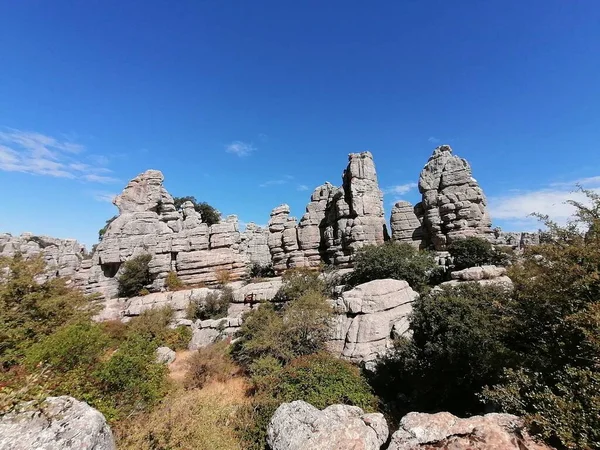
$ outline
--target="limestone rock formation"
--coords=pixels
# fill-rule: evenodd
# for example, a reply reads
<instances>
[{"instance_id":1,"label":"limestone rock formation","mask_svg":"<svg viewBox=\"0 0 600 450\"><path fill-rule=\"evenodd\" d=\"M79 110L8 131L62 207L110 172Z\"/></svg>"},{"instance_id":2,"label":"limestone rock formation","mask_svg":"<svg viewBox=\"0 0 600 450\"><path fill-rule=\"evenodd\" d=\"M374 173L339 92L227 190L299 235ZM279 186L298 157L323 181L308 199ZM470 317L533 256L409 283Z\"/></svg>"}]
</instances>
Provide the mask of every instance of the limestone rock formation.
<instances>
[{"instance_id":1,"label":"limestone rock formation","mask_svg":"<svg viewBox=\"0 0 600 450\"><path fill-rule=\"evenodd\" d=\"M414 208L409 201L399 201L392 207L390 222L392 236L392 240L412 244L420 248L423 237L422 220L423 215L422 208L422 204L418 203Z\"/></svg>"},{"instance_id":2,"label":"limestone rock formation","mask_svg":"<svg viewBox=\"0 0 600 450\"><path fill-rule=\"evenodd\" d=\"M87 291L100 293L106 298L117 297L118 285L117 281L123 262L140 254L151 254L150 271L154 281L151 289L160 290L168 273L173 270L185 284L215 283L219 271L227 271L231 279L238 279L246 275L249 262L264 262L267 252L266 233L252 226L243 239L239 229L237 216L229 216L224 220L211 226L203 222L200 213L196 212L191 202L184 203L180 211L176 210L173 199L163 186L163 174L156 170L149 170L132 179L114 202L119 209L119 216L109 224L102 240L98 245L90 263L80 281Z\"/></svg>"},{"instance_id":3,"label":"limestone rock formation","mask_svg":"<svg viewBox=\"0 0 600 450\"><path fill-rule=\"evenodd\" d=\"M386 352L392 345L392 334L397 336L404 335L408 330L408 317L412 310L412 303L419 295L412 290L406 281L385 279L375 280L359 285L352 289L343 293L341 297L334 301L337 314L334 321L333 337L328 346L333 353L356 362L370 362Z\"/></svg>"},{"instance_id":4,"label":"limestone rock formation","mask_svg":"<svg viewBox=\"0 0 600 450\"><path fill-rule=\"evenodd\" d=\"M507 289L513 289L513 282L507 275L507 268L493 265L484 265L486 266L472 267L457 271L454 271L450 274L451 280L440 284L441 287L446 286L455 286L462 283L469 282L476 282L482 285L494 285L503 287ZM433 289L438 289L437 287Z\"/></svg>"},{"instance_id":5,"label":"limestone rock formation","mask_svg":"<svg viewBox=\"0 0 600 450\"><path fill-rule=\"evenodd\" d=\"M241 326L242 322L242 318L227 317L219 319L209 319L201 321L199 320L195 321L192 326L192 338L188 346L189 350L196 350L221 340L232 338L235 333Z\"/></svg>"},{"instance_id":6,"label":"limestone rock formation","mask_svg":"<svg viewBox=\"0 0 600 450\"><path fill-rule=\"evenodd\" d=\"M493 239L493 232L491 226L491 221L487 208L487 201L483 192L476 180L472 176L471 168L466 160L452 154L452 148L447 145L442 145L434 150L433 154L421 172L419 179L419 190L422 195L423 223L424 239L426 246L439 250L444 250L454 240L472 236L476 236L488 239Z\"/></svg>"},{"instance_id":7,"label":"limestone rock formation","mask_svg":"<svg viewBox=\"0 0 600 450\"><path fill-rule=\"evenodd\" d=\"M307 207L306 212L298 224L295 218L289 216L289 205L280 205L272 211L268 226L270 234L268 241L274 268L278 273L289 268L308 266L313 267L318 266L323 261L341 267L351 266L354 253L361 247L368 244L382 244L385 238L385 223L383 207L383 194L379 188L373 158L370 152L349 154L349 163L342 176L343 184L339 189L328 183L316 188Z\"/></svg>"},{"instance_id":8,"label":"limestone rock formation","mask_svg":"<svg viewBox=\"0 0 600 450\"><path fill-rule=\"evenodd\" d=\"M176 356L176 352L168 347L162 346L157 348L156 353L156 362L163 364L170 364L175 360Z\"/></svg>"},{"instance_id":9,"label":"limestone rock formation","mask_svg":"<svg viewBox=\"0 0 600 450\"><path fill-rule=\"evenodd\" d=\"M540 237L539 233L525 232L503 232L497 227L494 231L494 237L495 235L494 243L498 245L509 246L515 250L521 250L529 246L539 245L540 241Z\"/></svg>"},{"instance_id":10,"label":"limestone rock formation","mask_svg":"<svg viewBox=\"0 0 600 450\"><path fill-rule=\"evenodd\" d=\"M379 450L387 440L389 433L387 424L382 414L378 413L365 414L359 407L344 405L332 405L321 411L304 401L295 401L280 405L275 412L267 428L267 442L271 450L303 450L307 449L316 450L346 449Z\"/></svg>"},{"instance_id":11,"label":"limestone rock formation","mask_svg":"<svg viewBox=\"0 0 600 450\"><path fill-rule=\"evenodd\" d=\"M14 411L4 415L0 419L0 450L98 450L116 450L116 446L110 429L101 413L85 403L66 396L60 397L49 397L41 405L36 406L31 403L23 404Z\"/></svg>"},{"instance_id":12,"label":"limestone rock formation","mask_svg":"<svg viewBox=\"0 0 600 450\"><path fill-rule=\"evenodd\" d=\"M543 444L535 442L527 433L523 420L513 415L492 413L482 416L475 416L464 419L459 418L447 412L431 414L412 412L402 418L399 430L393 434L388 450L411 450L440 448L458 450L550 450L551 448Z\"/></svg>"},{"instance_id":13,"label":"limestone rock formation","mask_svg":"<svg viewBox=\"0 0 600 450\"><path fill-rule=\"evenodd\" d=\"M20 253L25 259L29 259L39 256L45 261L47 269L45 275L45 279L56 277L68 277L75 278L81 269L83 260L89 257L84 246L74 239L61 239L45 236L36 236L30 233L24 233L19 236L13 236L7 233L0 233L0 257L12 257Z\"/></svg>"}]
</instances>

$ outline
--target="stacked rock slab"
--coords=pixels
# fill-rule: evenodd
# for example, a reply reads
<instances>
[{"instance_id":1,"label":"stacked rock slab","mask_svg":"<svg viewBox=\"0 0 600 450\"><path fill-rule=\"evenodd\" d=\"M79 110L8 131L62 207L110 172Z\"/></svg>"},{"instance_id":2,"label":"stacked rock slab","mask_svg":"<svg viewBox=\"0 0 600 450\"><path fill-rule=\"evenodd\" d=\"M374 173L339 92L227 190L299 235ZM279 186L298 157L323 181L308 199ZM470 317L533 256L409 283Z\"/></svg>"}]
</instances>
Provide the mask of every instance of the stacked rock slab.
<instances>
[{"instance_id":1,"label":"stacked rock slab","mask_svg":"<svg viewBox=\"0 0 600 450\"><path fill-rule=\"evenodd\" d=\"M253 238L252 253L244 254L241 245L242 239L236 216L228 216L224 221L208 226L190 202L183 203L181 212L176 210L173 199L163 186L163 174L156 170L148 170L130 181L122 193L116 197L114 203L119 209L119 216L110 223L92 258L91 266L84 284L87 291L100 293L106 298L116 298L118 289L118 276L122 271L122 263L133 257L149 253L152 257L149 266L154 282L152 288L159 291L167 275L172 270L185 284L215 283L218 271L227 271L231 279L239 279L245 275L252 256L266 253L266 246L261 250L256 250L261 244Z\"/></svg>"},{"instance_id":2,"label":"stacked rock slab","mask_svg":"<svg viewBox=\"0 0 600 450\"><path fill-rule=\"evenodd\" d=\"M392 209L390 223L391 226L392 240L412 244L417 247L421 246L423 236L422 221L423 215L422 208L422 204L418 203L414 208L411 203L406 201L400 201L395 203Z\"/></svg>"},{"instance_id":3,"label":"stacked rock slab","mask_svg":"<svg viewBox=\"0 0 600 450\"><path fill-rule=\"evenodd\" d=\"M471 167L466 160L452 154L451 146L445 145L436 148L429 160L421 172L419 179L419 190L422 195L423 227L425 245L436 250L445 250L450 243L454 240L475 236L493 240L493 233L485 195L472 175Z\"/></svg>"},{"instance_id":4,"label":"stacked rock slab","mask_svg":"<svg viewBox=\"0 0 600 450\"><path fill-rule=\"evenodd\" d=\"M36 236L30 233L24 233L19 236L13 236L7 233L0 233L0 257L13 257L18 254L27 259L29 259L40 256L46 264L45 279L56 277L75 277L82 268L82 262L89 257L84 246L74 239L61 239L45 236Z\"/></svg>"},{"instance_id":5,"label":"stacked rock slab","mask_svg":"<svg viewBox=\"0 0 600 450\"><path fill-rule=\"evenodd\" d=\"M370 152L349 154L349 163L342 176L343 184L339 189L328 183L316 188L301 220L298 224L295 218L289 216L289 205L280 205L272 211L269 223L269 246L275 270L279 272L289 268L306 266L311 267L317 266L322 262L330 263L340 267L351 266L355 252L362 246L370 244L380 244L384 242L385 224L383 205L383 194L379 188L373 158Z\"/></svg>"}]
</instances>

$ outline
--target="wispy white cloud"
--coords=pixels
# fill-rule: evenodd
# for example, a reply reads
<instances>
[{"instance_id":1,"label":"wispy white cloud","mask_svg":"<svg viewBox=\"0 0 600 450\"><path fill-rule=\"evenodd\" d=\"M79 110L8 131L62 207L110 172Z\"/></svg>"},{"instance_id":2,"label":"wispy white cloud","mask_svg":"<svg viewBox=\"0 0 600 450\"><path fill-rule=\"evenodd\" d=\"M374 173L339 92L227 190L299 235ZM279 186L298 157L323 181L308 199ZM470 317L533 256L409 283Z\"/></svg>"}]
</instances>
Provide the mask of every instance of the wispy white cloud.
<instances>
[{"instance_id":1,"label":"wispy white cloud","mask_svg":"<svg viewBox=\"0 0 600 450\"><path fill-rule=\"evenodd\" d=\"M268 180L260 184L259 183L259 187L266 187L280 185L286 184L290 182L290 181L294 179L294 177L290 175L284 175L284 176L278 179L276 179Z\"/></svg>"},{"instance_id":2,"label":"wispy white cloud","mask_svg":"<svg viewBox=\"0 0 600 450\"><path fill-rule=\"evenodd\" d=\"M570 199L586 204L588 199L582 192L576 191L576 185L580 185L588 189L600 193L600 176L596 176L565 182L552 183L547 186L536 190L524 191L512 191L507 195L492 197L488 198L490 211L493 220L502 220L508 223L513 228L534 228L540 223L534 218L530 216L533 212L547 215L553 220L560 223L564 223L574 215L575 208L566 202Z\"/></svg>"},{"instance_id":3,"label":"wispy white cloud","mask_svg":"<svg viewBox=\"0 0 600 450\"><path fill-rule=\"evenodd\" d=\"M307 191L311 189L306 185L300 183L297 187L297 191Z\"/></svg>"},{"instance_id":4,"label":"wispy white cloud","mask_svg":"<svg viewBox=\"0 0 600 450\"><path fill-rule=\"evenodd\" d=\"M13 129L9 129L0 132L0 171L18 172L62 178L78 179L84 181L106 183L119 181L108 174L113 172L109 169L98 165L92 165L85 162L84 146L67 140L61 140L40 133Z\"/></svg>"},{"instance_id":5,"label":"wispy white cloud","mask_svg":"<svg viewBox=\"0 0 600 450\"><path fill-rule=\"evenodd\" d=\"M441 142L442 141L438 138L433 136L430 136L428 139L429 142L432 143L436 144Z\"/></svg>"},{"instance_id":6,"label":"wispy white cloud","mask_svg":"<svg viewBox=\"0 0 600 450\"><path fill-rule=\"evenodd\" d=\"M383 193L386 194L399 195L403 195L411 191L417 187L417 183L411 182L413 183L408 183L399 185L391 186L383 189Z\"/></svg>"},{"instance_id":7,"label":"wispy white cloud","mask_svg":"<svg viewBox=\"0 0 600 450\"><path fill-rule=\"evenodd\" d=\"M234 141L225 147L226 152L234 154L240 157L244 157L249 155L257 149L250 143L246 143L242 141Z\"/></svg>"}]
</instances>

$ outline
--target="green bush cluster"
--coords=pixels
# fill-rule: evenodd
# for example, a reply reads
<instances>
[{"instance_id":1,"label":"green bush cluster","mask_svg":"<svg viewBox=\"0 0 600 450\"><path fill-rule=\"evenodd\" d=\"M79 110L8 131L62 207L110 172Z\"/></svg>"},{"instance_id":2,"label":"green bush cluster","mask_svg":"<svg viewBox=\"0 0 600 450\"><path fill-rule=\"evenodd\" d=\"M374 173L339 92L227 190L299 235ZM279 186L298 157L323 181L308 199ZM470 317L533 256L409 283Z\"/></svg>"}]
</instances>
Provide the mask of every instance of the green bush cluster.
<instances>
[{"instance_id":1,"label":"green bush cluster","mask_svg":"<svg viewBox=\"0 0 600 450\"><path fill-rule=\"evenodd\" d=\"M174 291L182 288L183 287L183 283L175 271L170 271L167 275L167 276L165 280L165 287L170 291Z\"/></svg>"},{"instance_id":2,"label":"green bush cluster","mask_svg":"<svg viewBox=\"0 0 600 450\"><path fill-rule=\"evenodd\" d=\"M267 278L274 277L275 274L272 263L264 264L254 263L250 265L249 271L249 275L251 279L262 278Z\"/></svg>"},{"instance_id":3,"label":"green bush cluster","mask_svg":"<svg viewBox=\"0 0 600 450\"><path fill-rule=\"evenodd\" d=\"M468 237L468 238L455 241L448 246L448 251L453 258L453 265L455 270L461 270L466 268L487 265L495 265L506 266L511 257L506 253L494 248L490 242L484 239L476 237Z\"/></svg>"},{"instance_id":4,"label":"green bush cluster","mask_svg":"<svg viewBox=\"0 0 600 450\"><path fill-rule=\"evenodd\" d=\"M118 279L119 287L119 296L124 297L130 297L140 295L140 292L148 285L152 283L152 278L149 269L149 264L152 258L152 256L148 254L143 254L130 259L125 262L122 272Z\"/></svg>"},{"instance_id":5,"label":"green bush cluster","mask_svg":"<svg viewBox=\"0 0 600 450\"><path fill-rule=\"evenodd\" d=\"M378 279L384 279L388 278L407 281L414 290L421 291L429 285L438 283L443 275L442 269L437 266L432 253L420 251L408 243L398 243L391 240L382 245L377 246L373 245L362 247L355 256L354 269L346 281L352 286Z\"/></svg>"},{"instance_id":6,"label":"green bush cluster","mask_svg":"<svg viewBox=\"0 0 600 450\"><path fill-rule=\"evenodd\" d=\"M381 361L371 382L396 420L409 410L431 412L446 410L459 415L480 413L499 410L524 416L530 425L531 431L557 448L600 448L600 195L585 190L590 204L571 203L577 208L576 220L566 226L559 226L544 218L547 229L543 244L527 249L520 262L510 267L509 274L515 285L511 292L492 287L462 286L431 293L416 301L410 322L413 340L398 342L393 354Z\"/></svg>"},{"instance_id":7,"label":"green bush cluster","mask_svg":"<svg viewBox=\"0 0 600 450\"><path fill-rule=\"evenodd\" d=\"M174 206L178 211L186 201L190 201L194 205L194 209L201 214L202 221L210 226L214 224L219 223L221 219L221 213L209 204L205 202L198 202L194 196L187 196L183 197L174 197Z\"/></svg>"},{"instance_id":8,"label":"green bush cluster","mask_svg":"<svg viewBox=\"0 0 600 450\"><path fill-rule=\"evenodd\" d=\"M200 319L200 320L213 319L217 319L226 317L230 303L233 303L233 291L231 287L226 286L218 291L209 292L203 301L191 301L186 312L186 317L191 320Z\"/></svg>"}]
</instances>

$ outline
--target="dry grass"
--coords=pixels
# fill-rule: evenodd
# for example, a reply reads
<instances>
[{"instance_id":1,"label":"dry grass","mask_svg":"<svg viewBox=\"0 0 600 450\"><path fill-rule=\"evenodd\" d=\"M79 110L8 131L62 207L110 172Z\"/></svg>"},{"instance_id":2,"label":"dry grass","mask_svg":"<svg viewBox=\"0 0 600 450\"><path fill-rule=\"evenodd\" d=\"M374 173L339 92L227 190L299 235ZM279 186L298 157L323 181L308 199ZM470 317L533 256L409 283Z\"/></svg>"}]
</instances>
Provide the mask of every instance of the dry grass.
<instances>
[{"instance_id":1,"label":"dry grass","mask_svg":"<svg viewBox=\"0 0 600 450\"><path fill-rule=\"evenodd\" d=\"M238 414L249 402L246 396L247 386L243 378L234 378L224 382L210 382L202 389L185 390L181 389L175 391L165 398L151 413L138 416L121 424L115 429L119 450L156 450L160 449L179 450L242 450L243 447L235 432Z\"/></svg>"},{"instance_id":2,"label":"dry grass","mask_svg":"<svg viewBox=\"0 0 600 450\"><path fill-rule=\"evenodd\" d=\"M184 381L184 385L187 389L202 388L206 383L214 381L221 382L225 382L233 378L240 372L240 368L233 362L228 352L229 343L225 341L221 341L207 347L199 349L190 356L187 361L187 372Z\"/></svg>"}]
</instances>

